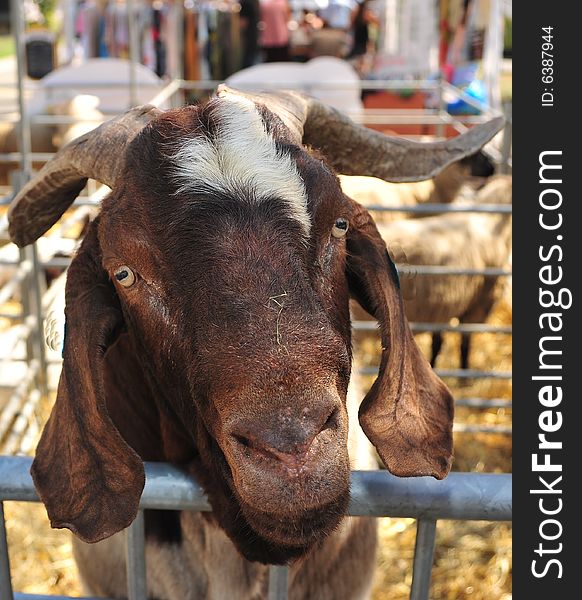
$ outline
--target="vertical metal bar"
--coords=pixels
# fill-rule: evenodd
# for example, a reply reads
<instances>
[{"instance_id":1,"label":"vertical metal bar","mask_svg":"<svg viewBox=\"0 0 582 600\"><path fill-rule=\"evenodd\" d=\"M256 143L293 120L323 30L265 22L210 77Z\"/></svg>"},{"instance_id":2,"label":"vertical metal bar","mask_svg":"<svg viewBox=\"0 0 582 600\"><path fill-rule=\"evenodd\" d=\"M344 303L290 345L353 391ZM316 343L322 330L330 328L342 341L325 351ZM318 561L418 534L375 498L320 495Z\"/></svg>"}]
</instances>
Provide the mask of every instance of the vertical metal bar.
<instances>
[{"instance_id":1,"label":"vertical metal bar","mask_svg":"<svg viewBox=\"0 0 582 600\"><path fill-rule=\"evenodd\" d=\"M437 92L438 96L438 104L439 116L442 120L447 113L444 95L444 85L443 81L444 77L442 71L439 76ZM440 122L436 127L435 133L437 137L443 138L445 135L445 127L444 122Z\"/></svg>"},{"instance_id":2,"label":"vertical metal bar","mask_svg":"<svg viewBox=\"0 0 582 600\"><path fill-rule=\"evenodd\" d=\"M512 144L512 107L511 102L506 102L503 107L506 118L506 121L503 133L501 153L502 154L501 173L508 174L512 171L509 166Z\"/></svg>"},{"instance_id":3,"label":"vertical metal bar","mask_svg":"<svg viewBox=\"0 0 582 600\"><path fill-rule=\"evenodd\" d=\"M11 2L11 9L12 27L15 43L17 72L18 103L20 115L19 140L19 148L21 155L21 164L15 191L21 188L29 179L32 171L31 152L31 125L25 95L24 81L25 77L25 47L24 43L25 23L21 2ZM28 296L27 300L23 304L26 308L25 317L32 313L37 320L35 329L31 337L27 352L29 360L37 355L41 363L41 368L39 374L39 386L42 392L46 397L46 363L44 349L40 332L40 327L42 326L41 291L39 287L40 278L36 248L27 249L23 255L31 260L33 267L33 274L27 278L26 286L23 285L23 297Z\"/></svg>"},{"instance_id":4,"label":"vertical metal bar","mask_svg":"<svg viewBox=\"0 0 582 600\"><path fill-rule=\"evenodd\" d=\"M433 564L436 535L436 520L428 519L421 519L417 521L417 528L415 548L413 564L413 571L410 600L429 600L429 595L432 568Z\"/></svg>"},{"instance_id":5,"label":"vertical metal bar","mask_svg":"<svg viewBox=\"0 0 582 600\"><path fill-rule=\"evenodd\" d=\"M140 61L139 54L139 44L137 27L138 21L138 17L134 0L127 0L127 6L129 25L129 53L130 57L129 86L130 108L135 106L139 103L137 91L137 65Z\"/></svg>"},{"instance_id":6,"label":"vertical metal bar","mask_svg":"<svg viewBox=\"0 0 582 600\"><path fill-rule=\"evenodd\" d=\"M285 566L271 566L269 569L269 585L268 600L287 600L288 596L288 590L289 568Z\"/></svg>"},{"instance_id":7,"label":"vertical metal bar","mask_svg":"<svg viewBox=\"0 0 582 600\"><path fill-rule=\"evenodd\" d=\"M147 591L146 576L145 551L145 535L144 514L143 510L139 510L136 518L127 531L126 562L127 566L128 600L146 600Z\"/></svg>"},{"instance_id":8,"label":"vertical metal bar","mask_svg":"<svg viewBox=\"0 0 582 600\"><path fill-rule=\"evenodd\" d=\"M26 336L26 357L29 367L29 369L35 356L35 351L32 332L34 328L38 326L32 316L27 284L26 286L26 280L21 283L21 312L23 321L32 323L30 334ZM19 249L19 255L20 265L23 265L27 260L25 249ZM19 183L14 183L14 191L17 191L21 187ZM26 279L30 279L30 275L28 272ZM18 176L18 182L20 179Z\"/></svg>"},{"instance_id":9,"label":"vertical metal bar","mask_svg":"<svg viewBox=\"0 0 582 600\"><path fill-rule=\"evenodd\" d=\"M21 155L21 171L24 173L25 177L29 177L31 172L31 162L30 158L31 148L30 121L25 99L24 81L25 63L25 48L24 41L25 29L24 18L22 8L23 2L11 1L11 8L12 28L15 44L17 75L18 101L20 116L19 139L19 147Z\"/></svg>"},{"instance_id":10,"label":"vertical metal bar","mask_svg":"<svg viewBox=\"0 0 582 600\"><path fill-rule=\"evenodd\" d=\"M4 516L3 502L0 502L0 600L13 600L13 595L10 570L8 549Z\"/></svg>"},{"instance_id":11,"label":"vertical metal bar","mask_svg":"<svg viewBox=\"0 0 582 600\"><path fill-rule=\"evenodd\" d=\"M43 322L44 318L42 306L42 297L45 291L46 283L44 276L44 272L40 265L36 243L25 248L25 254L31 262L32 266L32 270L28 277L28 296L30 313L35 319L35 327L33 328L29 337L34 345L34 352L33 356L38 358L40 365L37 379L40 392L44 398L48 397L48 383L47 385L48 374L45 345L43 335Z\"/></svg>"},{"instance_id":12,"label":"vertical metal bar","mask_svg":"<svg viewBox=\"0 0 582 600\"><path fill-rule=\"evenodd\" d=\"M73 0L64 0L62 5L63 9L63 31L65 52L64 61L66 65L72 62L74 58L75 40L75 5Z\"/></svg>"},{"instance_id":13,"label":"vertical metal bar","mask_svg":"<svg viewBox=\"0 0 582 600\"><path fill-rule=\"evenodd\" d=\"M174 6L174 17L176 20L176 25L175 30L178 38L175 45L178 54L175 58L175 64L176 72L172 74L174 79L178 79L183 80L185 71L184 68L184 29L185 13L184 2L177 2Z\"/></svg>"}]
</instances>

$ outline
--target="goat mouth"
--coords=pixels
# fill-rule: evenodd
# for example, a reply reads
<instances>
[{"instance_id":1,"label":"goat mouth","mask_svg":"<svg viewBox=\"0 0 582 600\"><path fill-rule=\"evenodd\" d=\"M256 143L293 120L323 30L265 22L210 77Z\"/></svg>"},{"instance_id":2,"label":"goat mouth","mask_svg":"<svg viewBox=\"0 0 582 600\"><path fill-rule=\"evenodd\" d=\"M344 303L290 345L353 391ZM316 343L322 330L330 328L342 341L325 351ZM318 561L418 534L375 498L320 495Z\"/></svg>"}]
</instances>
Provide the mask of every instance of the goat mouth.
<instances>
[{"instance_id":1,"label":"goat mouth","mask_svg":"<svg viewBox=\"0 0 582 600\"><path fill-rule=\"evenodd\" d=\"M250 439L237 439L231 444L226 458L230 468L232 489L244 505L266 515L302 516L331 504L344 495L349 488L349 461L343 438L329 428L320 433L305 451L299 451L295 453L283 453L274 448L255 445Z\"/></svg>"},{"instance_id":2,"label":"goat mouth","mask_svg":"<svg viewBox=\"0 0 582 600\"><path fill-rule=\"evenodd\" d=\"M316 455L319 444L317 437L306 451L293 454L282 452L273 447L267 448L259 445L252 439L242 436L233 436L241 454L248 460L268 465L269 468L280 471L282 475L287 476L291 478L298 477L309 468L309 461Z\"/></svg>"}]
</instances>

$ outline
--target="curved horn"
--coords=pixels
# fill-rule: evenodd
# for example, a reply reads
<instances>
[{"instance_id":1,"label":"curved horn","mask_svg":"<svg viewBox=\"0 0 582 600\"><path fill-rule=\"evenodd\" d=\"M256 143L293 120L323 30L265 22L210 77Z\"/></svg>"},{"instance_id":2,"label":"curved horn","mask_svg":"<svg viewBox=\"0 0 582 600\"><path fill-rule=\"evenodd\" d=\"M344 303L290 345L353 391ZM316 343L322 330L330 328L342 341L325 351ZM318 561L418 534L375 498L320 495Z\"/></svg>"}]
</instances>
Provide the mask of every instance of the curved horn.
<instances>
[{"instance_id":1,"label":"curved horn","mask_svg":"<svg viewBox=\"0 0 582 600\"><path fill-rule=\"evenodd\" d=\"M242 92L220 85L217 94L222 97L229 95L244 96L256 102L262 103L281 118L290 129L297 143L305 143L321 150L335 170L345 175L367 175L394 182L406 182L424 180L432 177L450 164L475 153L493 137L504 126L504 117L498 117L472 128L466 133L444 141L424 143L386 135L357 124L338 110L317 100L292 91L272 93L252 93Z\"/></svg>"},{"instance_id":2,"label":"curved horn","mask_svg":"<svg viewBox=\"0 0 582 600\"><path fill-rule=\"evenodd\" d=\"M150 105L144 105L133 109L105 123L63 147L41 170L37 175L21 189L14 199L9 210L9 231L12 241L21 247L34 242L54 224L73 202L90 177L113 188L122 168L125 149L135 137L152 119L161 114L160 110Z\"/></svg>"}]
</instances>

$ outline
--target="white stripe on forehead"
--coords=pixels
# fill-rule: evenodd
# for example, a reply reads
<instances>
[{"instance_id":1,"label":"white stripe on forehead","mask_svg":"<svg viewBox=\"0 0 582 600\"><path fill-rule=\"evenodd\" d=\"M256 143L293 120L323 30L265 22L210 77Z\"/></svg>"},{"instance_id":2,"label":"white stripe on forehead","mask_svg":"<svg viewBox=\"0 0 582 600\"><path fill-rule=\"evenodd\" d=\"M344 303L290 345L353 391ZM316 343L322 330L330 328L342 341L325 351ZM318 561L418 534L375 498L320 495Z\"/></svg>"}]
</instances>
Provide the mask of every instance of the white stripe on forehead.
<instances>
[{"instance_id":1,"label":"white stripe on forehead","mask_svg":"<svg viewBox=\"0 0 582 600\"><path fill-rule=\"evenodd\" d=\"M307 196L304 184L295 164L289 155L278 149L272 136L267 132L262 118L253 102L243 97L231 96L215 99L216 132L213 138L201 136L185 140L174 157L175 163L174 177L178 185L177 193L207 193L215 192L226 193L259 203L265 199L275 197L283 199L289 208L289 216L299 222L305 234L309 234L311 224L307 208Z\"/></svg>"}]
</instances>

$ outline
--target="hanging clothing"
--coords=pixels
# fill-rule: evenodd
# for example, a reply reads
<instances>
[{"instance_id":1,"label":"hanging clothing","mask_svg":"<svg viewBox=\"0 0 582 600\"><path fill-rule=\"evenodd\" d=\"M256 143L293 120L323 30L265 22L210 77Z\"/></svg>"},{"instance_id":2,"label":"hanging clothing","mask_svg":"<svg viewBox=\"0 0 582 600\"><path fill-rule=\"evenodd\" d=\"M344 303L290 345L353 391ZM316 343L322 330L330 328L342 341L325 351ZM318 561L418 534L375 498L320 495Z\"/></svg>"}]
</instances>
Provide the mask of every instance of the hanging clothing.
<instances>
[{"instance_id":1,"label":"hanging clothing","mask_svg":"<svg viewBox=\"0 0 582 600\"><path fill-rule=\"evenodd\" d=\"M289 51L290 37L289 30L287 25L290 17L290 10L287 0L260 0L259 45L263 53L263 58L265 62L284 62L290 59Z\"/></svg>"},{"instance_id":2,"label":"hanging clothing","mask_svg":"<svg viewBox=\"0 0 582 600\"><path fill-rule=\"evenodd\" d=\"M184 16L184 78L187 80L195 80L199 79L199 73L198 62L196 57L198 45L197 32L196 15L191 11L185 11Z\"/></svg>"},{"instance_id":3,"label":"hanging clothing","mask_svg":"<svg viewBox=\"0 0 582 600\"><path fill-rule=\"evenodd\" d=\"M290 17L290 10L287 0L260 0L260 15L261 23L259 41L261 48L266 49L279 49L281 53L289 46L289 30L287 25Z\"/></svg>"}]
</instances>

